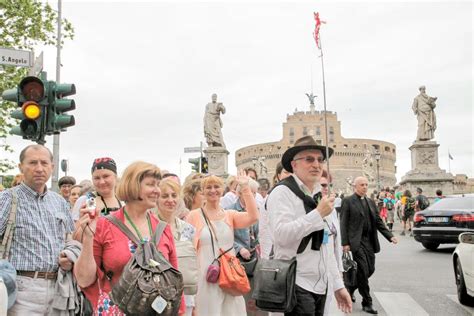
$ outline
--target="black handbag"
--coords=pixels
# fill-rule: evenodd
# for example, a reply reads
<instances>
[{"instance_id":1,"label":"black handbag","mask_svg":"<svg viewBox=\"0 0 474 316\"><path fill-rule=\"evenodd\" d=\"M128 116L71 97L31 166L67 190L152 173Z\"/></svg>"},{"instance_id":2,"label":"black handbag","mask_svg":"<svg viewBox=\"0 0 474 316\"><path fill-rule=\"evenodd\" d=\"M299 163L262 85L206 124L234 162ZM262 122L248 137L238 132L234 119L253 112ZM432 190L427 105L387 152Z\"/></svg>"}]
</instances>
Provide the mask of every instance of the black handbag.
<instances>
[{"instance_id":1,"label":"black handbag","mask_svg":"<svg viewBox=\"0 0 474 316\"><path fill-rule=\"evenodd\" d=\"M295 283L297 262L295 257L289 260L279 259L259 259L254 272L254 288L252 298L256 300L256 306L262 310L272 312L282 312L280 313L290 312L296 304Z\"/></svg>"},{"instance_id":2,"label":"black handbag","mask_svg":"<svg viewBox=\"0 0 474 316\"><path fill-rule=\"evenodd\" d=\"M343 270L343 278L344 284L347 288L352 287L356 287L357 285L357 262L353 260L352 254L349 250L349 252L343 252L342 258Z\"/></svg>"},{"instance_id":3,"label":"black handbag","mask_svg":"<svg viewBox=\"0 0 474 316\"><path fill-rule=\"evenodd\" d=\"M250 250L251 255L250 259L244 259L239 253L237 256L241 264L244 268L248 277L253 277L254 273L258 260L257 252L254 248L251 252Z\"/></svg>"}]
</instances>

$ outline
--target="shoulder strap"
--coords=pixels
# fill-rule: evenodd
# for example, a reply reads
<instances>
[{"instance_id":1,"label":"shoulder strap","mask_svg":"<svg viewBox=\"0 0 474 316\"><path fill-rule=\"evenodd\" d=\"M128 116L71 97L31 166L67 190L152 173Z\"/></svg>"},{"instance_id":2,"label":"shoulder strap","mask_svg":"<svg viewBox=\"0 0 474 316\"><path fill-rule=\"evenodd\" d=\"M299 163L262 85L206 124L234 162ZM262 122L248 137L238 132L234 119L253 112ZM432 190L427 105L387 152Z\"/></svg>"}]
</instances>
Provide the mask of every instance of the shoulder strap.
<instances>
[{"instance_id":1,"label":"shoulder strap","mask_svg":"<svg viewBox=\"0 0 474 316\"><path fill-rule=\"evenodd\" d=\"M211 225L213 224L209 223L207 216L206 216L204 211L201 207L201 212L203 217L204 217L206 224L207 225L211 236L212 250L215 258L216 258L215 253L214 239L213 228L212 230ZM216 237L216 241L217 243L217 239Z\"/></svg>"},{"instance_id":2,"label":"shoulder strap","mask_svg":"<svg viewBox=\"0 0 474 316\"><path fill-rule=\"evenodd\" d=\"M12 202L6 227L1 243L0 252L0 259L8 259L10 251L16 223L16 216L18 204L18 200L16 191L12 188L10 191L12 195Z\"/></svg>"},{"instance_id":3,"label":"shoulder strap","mask_svg":"<svg viewBox=\"0 0 474 316\"><path fill-rule=\"evenodd\" d=\"M307 213L317 207L316 203L313 199L313 197L306 195L299 187L296 181L293 176L290 176L279 182L277 185L283 185L289 188L298 198L302 200L305 206L305 210L306 212Z\"/></svg>"},{"instance_id":4,"label":"shoulder strap","mask_svg":"<svg viewBox=\"0 0 474 316\"><path fill-rule=\"evenodd\" d=\"M141 244L141 243L138 239L130 230L127 226L116 217L111 214L108 215L104 217L108 220L118 228L133 242L137 245Z\"/></svg>"},{"instance_id":5,"label":"shoulder strap","mask_svg":"<svg viewBox=\"0 0 474 316\"><path fill-rule=\"evenodd\" d=\"M161 237L167 225L167 224L165 221L161 220L160 221L157 227L156 228L151 240L152 240L153 244L157 246L160 241Z\"/></svg>"}]
</instances>

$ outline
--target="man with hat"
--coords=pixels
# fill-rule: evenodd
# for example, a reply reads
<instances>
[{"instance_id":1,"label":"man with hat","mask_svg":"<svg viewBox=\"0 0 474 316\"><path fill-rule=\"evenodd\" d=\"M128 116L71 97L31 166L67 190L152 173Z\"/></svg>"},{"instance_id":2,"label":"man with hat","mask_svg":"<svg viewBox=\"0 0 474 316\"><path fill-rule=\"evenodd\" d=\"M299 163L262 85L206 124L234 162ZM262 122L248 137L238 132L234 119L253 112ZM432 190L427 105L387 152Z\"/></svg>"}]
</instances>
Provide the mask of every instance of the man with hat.
<instances>
[{"instance_id":1,"label":"man with hat","mask_svg":"<svg viewBox=\"0 0 474 316\"><path fill-rule=\"evenodd\" d=\"M334 253L334 242L336 230L330 216L334 206L334 195L322 197L319 183L325 162L333 153L333 149L327 148L330 156L326 157L326 148L317 144L311 136L306 136L296 141L294 147L288 149L282 156L282 166L293 175L279 182L268 196L267 203L275 259L290 259L296 256L297 261L296 282L296 305L293 310L284 315L323 315L326 298L328 283L333 282L334 293L340 309L344 312L351 312L352 306L350 295L344 287L343 281L338 270Z\"/></svg>"},{"instance_id":2,"label":"man with hat","mask_svg":"<svg viewBox=\"0 0 474 316\"><path fill-rule=\"evenodd\" d=\"M72 270L72 263L63 252L67 235L75 229L69 210L69 203L60 195L47 189L46 183L50 178L53 168L53 156L49 149L41 145L30 145L21 151L19 168L24 176L23 182L17 186L0 193L0 235L4 237L8 227L13 229L13 235L11 241L11 248L6 250L4 255L16 270L17 295L16 302L9 311L9 315L48 315L51 311L51 306L54 297L56 280L59 267L66 271ZM9 220L11 212L16 213L14 226Z\"/></svg>"}]
</instances>

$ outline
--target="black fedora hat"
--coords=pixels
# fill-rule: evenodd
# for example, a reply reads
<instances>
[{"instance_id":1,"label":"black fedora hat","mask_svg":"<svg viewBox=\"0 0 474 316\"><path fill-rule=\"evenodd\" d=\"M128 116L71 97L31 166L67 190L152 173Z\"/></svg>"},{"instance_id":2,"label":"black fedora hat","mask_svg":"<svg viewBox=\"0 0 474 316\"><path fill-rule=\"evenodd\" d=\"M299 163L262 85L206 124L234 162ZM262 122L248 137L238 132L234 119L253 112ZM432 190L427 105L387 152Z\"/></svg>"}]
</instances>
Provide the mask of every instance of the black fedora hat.
<instances>
[{"instance_id":1,"label":"black fedora hat","mask_svg":"<svg viewBox=\"0 0 474 316\"><path fill-rule=\"evenodd\" d=\"M291 162L296 154L302 151L306 150L310 150L312 149L321 151L322 154L325 160L331 157L334 151L332 148L328 148L329 157L326 157L326 146L318 145L314 139L310 136L305 136L300 138L295 142L294 146L285 151L282 157L282 164L285 170L290 171L288 172L293 172L293 169L291 165Z\"/></svg>"}]
</instances>

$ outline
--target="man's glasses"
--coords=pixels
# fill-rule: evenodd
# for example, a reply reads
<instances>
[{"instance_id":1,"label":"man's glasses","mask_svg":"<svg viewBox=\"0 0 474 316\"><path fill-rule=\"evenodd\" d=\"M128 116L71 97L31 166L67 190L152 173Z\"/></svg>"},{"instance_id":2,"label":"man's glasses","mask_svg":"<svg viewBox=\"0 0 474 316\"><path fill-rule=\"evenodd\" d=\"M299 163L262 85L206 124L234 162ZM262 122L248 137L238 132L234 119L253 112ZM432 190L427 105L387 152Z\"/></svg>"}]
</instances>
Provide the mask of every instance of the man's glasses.
<instances>
[{"instance_id":1,"label":"man's glasses","mask_svg":"<svg viewBox=\"0 0 474 316\"><path fill-rule=\"evenodd\" d=\"M328 184L326 183L321 183L320 186L324 188L328 187Z\"/></svg>"},{"instance_id":2,"label":"man's glasses","mask_svg":"<svg viewBox=\"0 0 474 316\"><path fill-rule=\"evenodd\" d=\"M325 159L321 156L320 156L316 158L313 156L305 156L307 157L302 157L294 159L292 161L303 160L308 163L313 163L317 160L319 164L324 163Z\"/></svg>"}]
</instances>

